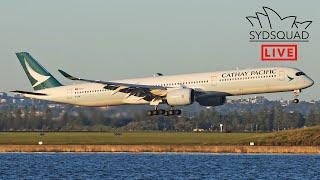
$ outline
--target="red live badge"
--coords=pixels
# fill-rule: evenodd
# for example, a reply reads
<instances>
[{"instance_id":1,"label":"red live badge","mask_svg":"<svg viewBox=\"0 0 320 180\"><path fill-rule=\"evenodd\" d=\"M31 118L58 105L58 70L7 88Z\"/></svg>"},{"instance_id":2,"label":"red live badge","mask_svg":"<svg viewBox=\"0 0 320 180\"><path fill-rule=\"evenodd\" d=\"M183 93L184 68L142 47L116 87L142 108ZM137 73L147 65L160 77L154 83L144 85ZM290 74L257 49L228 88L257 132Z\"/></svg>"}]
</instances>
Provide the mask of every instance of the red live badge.
<instances>
[{"instance_id":1,"label":"red live badge","mask_svg":"<svg viewBox=\"0 0 320 180\"><path fill-rule=\"evenodd\" d=\"M298 57L298 49L297 44L262 44L261 47L261 60L264 61L296 61Z\"/></svg>"}]
</instances>

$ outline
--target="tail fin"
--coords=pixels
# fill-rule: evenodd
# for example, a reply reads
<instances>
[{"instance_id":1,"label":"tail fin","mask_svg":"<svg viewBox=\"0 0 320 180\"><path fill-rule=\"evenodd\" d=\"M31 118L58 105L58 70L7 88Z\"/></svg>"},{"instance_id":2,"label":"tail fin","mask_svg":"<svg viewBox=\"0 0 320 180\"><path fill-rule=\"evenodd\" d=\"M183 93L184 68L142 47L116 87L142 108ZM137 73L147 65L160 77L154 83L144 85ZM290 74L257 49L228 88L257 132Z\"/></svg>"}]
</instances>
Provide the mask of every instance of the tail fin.
<instances>
[{"instance_id":1,"label":"tail fin","mask_svg":"<svg viewBox=\"0 0 320 180\"><path fill-rule=\"evenodd\" d=\"M58 81L42 66L28 53L26 52L20 52L16 54L28 78L34 89L35 90L41 90L43 89L57 87L62 86L62 84Z\"/></svg>"}]
</instances>

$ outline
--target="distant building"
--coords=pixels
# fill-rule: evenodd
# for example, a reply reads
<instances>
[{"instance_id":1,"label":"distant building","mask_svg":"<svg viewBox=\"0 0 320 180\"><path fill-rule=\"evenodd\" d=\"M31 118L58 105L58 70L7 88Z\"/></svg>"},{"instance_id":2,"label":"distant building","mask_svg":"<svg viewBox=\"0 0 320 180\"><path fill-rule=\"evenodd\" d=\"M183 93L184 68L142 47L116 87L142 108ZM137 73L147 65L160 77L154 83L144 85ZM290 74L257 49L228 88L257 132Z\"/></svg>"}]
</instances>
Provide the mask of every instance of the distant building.
<instances>
[{"instance_id":1,"label":"distant building","mask_svg":"<svg viewBox=\"0 0 320 180\"><path fill-rule=\"evenodd\" d=\"M236 101L232 99L231 99L227 99L226 102L228 104L232 104Z\"/></svg>"},{"instance_id":2,"label":"distant building","mask_svg":"<svg viewBox=\"0 0 320 180\"><path fill-rule=\"evenodd\" d=\"M290 104L290 100L285 100L281 99L280 102L281 106L285 107L289 105Z\"/></svg>"},{"instance_id":3,"label":"distant building","mask_svg":"<svg viewBox=\"0 0 320 180\"><path fill-rule=\"evenodd\" d=\"M19 99L23 98L23 95L19 94L15 94L13 97L17 99Z\"/></svg>"},{"instance_id":4,"label":"distant building","mask_svg":"<svg viewBox=\"0 0 320 180\"><path fill-rule=\"evenodd\" d=\"M8 101L5 99L0 99L0 104L6 103Z\"/></svg>"},{"instance_id":5,"label":"distant building","mask_svg":"<svg viewBox=\"0 0 320 180\"><path fill-rule=\"evenodd\" d=\"M253 104L262 104L266 102L268 100L266 99L262 96L256 96L252 98L249 98L249 102Z\"/></svg>"},{"instance_id":6,"label":"distant building","mask_svg":"<svg viewBox=\"0 0 320 180\"><path fill-rule=\"evenodd\" d=\"M204 132L206 130L197 128L192 130L194 131L192 132Z\"/></svg>"},{"instance_id":7,"label":"distant building","mask_svg":"<svg viewBox=\"0 0 320 180\"><path fill-rule=\"evenodd\" d=\"M0 92L0 97L3 98L7 98L8 97L7 93L3 92Z\"/></svg>"}]
</instances>

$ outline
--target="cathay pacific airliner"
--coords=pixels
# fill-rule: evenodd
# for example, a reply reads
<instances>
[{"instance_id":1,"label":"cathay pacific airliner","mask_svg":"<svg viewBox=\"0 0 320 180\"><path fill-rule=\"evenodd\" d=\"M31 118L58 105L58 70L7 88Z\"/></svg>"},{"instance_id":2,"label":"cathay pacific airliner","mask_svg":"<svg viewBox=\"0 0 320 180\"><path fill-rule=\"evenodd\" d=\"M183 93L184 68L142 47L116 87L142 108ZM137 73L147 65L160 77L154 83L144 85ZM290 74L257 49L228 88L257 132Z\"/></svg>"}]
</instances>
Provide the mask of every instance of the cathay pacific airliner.
<instances>
[{"instance_id":1,"label":"cathay pacific airliner","mask_svg":"<svg viewBox=\"0 0 320 180\"><path fill-rule=\"evenodd\" d=\"M298 97L302 89L308 88L315 82L302 71L296 68L282 67L274 67L224 71L175 75L159 75L143 78L103 81L86 79L73 76L60 69L59 71L63 76L69 80L83 82L78 84L70 85L63 85L54 77L27 52L20 52L16 54L34 90L33 92L21 90L15 90L10 92L19 93L29 98L45 100L82 106L93 106L97 107L104 106L110 106L130 104L147 104L154 107L147 111L148 115L163 115L168 116L181 114L181 110L175 108L175 106L184 106L192 104L196 102L203 106L216 106L223 105L226 101L226 97L231 96L265 93L287 92L293 92L293 103L299 103ZM164 104L168 105L168 109L158 109L159 104Z\"/></svg>"}]
</instances>

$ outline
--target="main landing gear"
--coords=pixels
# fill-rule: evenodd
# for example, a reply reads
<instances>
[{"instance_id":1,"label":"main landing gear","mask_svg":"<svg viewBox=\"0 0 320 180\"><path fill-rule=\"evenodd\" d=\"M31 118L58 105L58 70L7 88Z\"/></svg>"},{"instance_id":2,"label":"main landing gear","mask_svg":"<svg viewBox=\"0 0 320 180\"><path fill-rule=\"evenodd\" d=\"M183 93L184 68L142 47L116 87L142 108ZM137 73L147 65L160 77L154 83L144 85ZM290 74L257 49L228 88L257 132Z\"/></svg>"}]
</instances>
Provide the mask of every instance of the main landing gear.
<instances>
[{"instance_id":1,"label":"main landing gear","mask_svg":"<svg viewBox=\"0 0 320 180\"><path fill-rule=\"evenodd\" d=\"M150 116L159 115L169 116L176 115L181 115L182 111L178 109L174 109L172 108L169 110L158 109L156 106L154 110L151 110L146 113Z\"/></svg>"},{"instance_id":2,"label":"main landing gear","mask_svg":"<svg viewBox=\"0 0 320 180\"><path fill-rule=\"evenodd\" d=\"M299 103L299 98L298 100L299 95L301 92L300 88L299 90L295 90L293 91L294 97L293 101L291 102L295 103Z\"/></svg>"}]
</instances>

